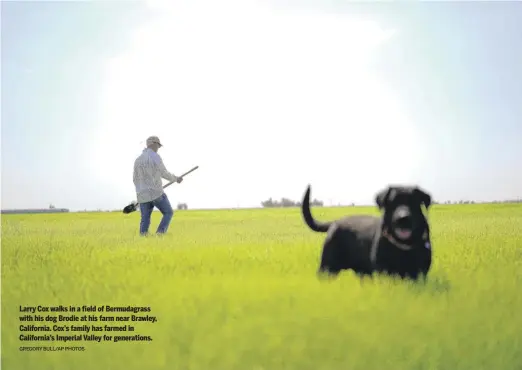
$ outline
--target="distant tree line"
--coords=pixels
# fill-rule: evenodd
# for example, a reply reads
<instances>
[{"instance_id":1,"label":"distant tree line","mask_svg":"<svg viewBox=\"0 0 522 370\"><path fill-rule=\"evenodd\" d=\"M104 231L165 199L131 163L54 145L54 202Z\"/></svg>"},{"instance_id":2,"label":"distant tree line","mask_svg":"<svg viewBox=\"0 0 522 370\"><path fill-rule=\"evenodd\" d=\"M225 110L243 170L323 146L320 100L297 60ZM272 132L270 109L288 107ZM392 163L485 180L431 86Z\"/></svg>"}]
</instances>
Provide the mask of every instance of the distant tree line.
<instances>
[{"instance_id":1,"label":"distant tree line","mask_svg":"<svg viewBox=\"0 0 522 370\"><path fill-rule=\"evenodd\" d=\"M303 204L297 201L293 201L287 198L283 198L279 201L270 198L262 202L261 203L262 207L267 208L290 207L299 207ZM462 204L460 205L469 204L488 204L511 203L522 203L522 199L515 199L511 200L498 201L482 202L478 202L471 200L446 201L442 202L433 201L432 204L444 204L448 205L455 204L453 205ZM313 199L310 203L310 205L316 207L320 207L324 206L324 202L317 199ZM338 204L337 207L350 206L355 206L355 203L351 203L346 205L342 204Z\"/></svg>"},{"instance_id":2,"label":"distant tree line","mask_svg":"<svg viewBox=\"0 0 522 370\"><path fill-rule=\"evenodd\" d=\"M516 199L508 200L510 199L506 200L497 200L485 202L478 202L471 200L464 200L452 201L448 200L444 202L433 202L433 204L493 204L514 203L522 203L522 199Z\"/></svg>"},{"instance_id":3,"label":"distant tree line","mask_svg":"<svg viewBox=\"0 0 522 370\"><path fill-rule=\"evenodd\" d=\"M522 199L514 199L512 200L497 201L493 201L489 203L522 203Z\"/></svg>"},{"instance_id":4,"label":"distant tree line","mask_svg":"<svg viewBox=\"0 0 522 370\"><path fill-rule=\"evenodd\" d=\"M522 203L522 198L517 199L512 199L488 201L484 202L469 200L455 200L453 201L449 200L440 202L436 201L431 202L434 204L451 205L488 204L497 204L518 203ZM283 198L279 201L271 199L261 202L262 207L267 208L290 207L301 207L301 202L293 201L287 198ZM2 210L2 213L40 213L42 210L18 210ZM104 210L100 209L94 210L83 209L75 212L121 212L121 209L111 210ZM69 209L58 209L53 205L51 204L48 209L43 209L43 210L63 212L69 212ZM324 205L323 201L314 199L309 203L315 207L323 207ZM188 207L186 203L178 203L177 208L179 210L188 210ZM347 207L349 206L354 207L356 203L344 204L340 204L332 205L332 207Z\"/></svg>"},{"instance_id":5,"label":"distant tree line","mask_svg":"<svg viewBox=\"0 0 522 370\"><path fill-rule=\"evenodd\" d=\"M262 207L267 208L290 207L299 207L303 204L301 202L297 202L287 198L282 197L280 201L274 200L271 197L267 200L261 202ZM318 199L314 199L310 202L310 206L321 207L324 205L323 201L317 200Z\"/></svg>"}]
</instances>

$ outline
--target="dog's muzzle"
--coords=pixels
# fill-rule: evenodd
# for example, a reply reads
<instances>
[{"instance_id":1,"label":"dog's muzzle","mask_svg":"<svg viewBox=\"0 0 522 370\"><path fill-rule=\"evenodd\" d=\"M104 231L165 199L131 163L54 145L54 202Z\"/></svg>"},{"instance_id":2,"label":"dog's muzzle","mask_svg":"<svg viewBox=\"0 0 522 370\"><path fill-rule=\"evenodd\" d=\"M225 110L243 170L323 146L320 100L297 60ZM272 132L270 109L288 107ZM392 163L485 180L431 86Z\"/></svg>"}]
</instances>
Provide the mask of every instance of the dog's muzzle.
<instances>
[{"instance_id":1,"label":"dog's muzzle","mask_svg":"<svg viewBox=\"0 0 522 370\"><path fill-rule=\"evenodd\" d=\"M419 225L415 221L408 207L406 206L399 206L394 212L391 219L391 224L390 228L383 228L383 236L399 249L406 251L413 249L412 239L414 236L414 230L416 230ZM430 249L429 239L427 230L422 230L422 240L425 244L426 248Z\"/></svg>"},{"instance_id":2,"label":"dog's muzzle","mask_svg":"<svg viewBox=\"0 0 522 370\"><path fill-rule=\"evenodd\" d=\"M398 239L404 240L408 240L412 237L413 229L413 223L410 211L407 206L402 206L397 208L393 215L392 220L393 226L393 230L396 235Z\"/></svg>"}]
</instances>

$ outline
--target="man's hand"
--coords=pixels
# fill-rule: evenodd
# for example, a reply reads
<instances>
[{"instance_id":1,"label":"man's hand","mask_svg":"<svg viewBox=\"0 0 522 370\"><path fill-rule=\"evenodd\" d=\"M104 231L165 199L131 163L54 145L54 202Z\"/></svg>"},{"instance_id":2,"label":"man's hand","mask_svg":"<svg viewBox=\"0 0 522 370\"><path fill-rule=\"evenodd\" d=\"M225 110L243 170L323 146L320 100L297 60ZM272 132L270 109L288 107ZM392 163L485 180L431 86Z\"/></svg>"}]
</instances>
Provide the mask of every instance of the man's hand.
<instances>
[{"instance_id":1,"label":"man's hand","mask_svg":"<svg viewBox=\"0 0 522 370\"><path fill-rule=\"evenodd\" d=\"M181 183L183 180L183 178L181 177L177 177L176 180L177 183Z\"/></svg>"}]
</instances>

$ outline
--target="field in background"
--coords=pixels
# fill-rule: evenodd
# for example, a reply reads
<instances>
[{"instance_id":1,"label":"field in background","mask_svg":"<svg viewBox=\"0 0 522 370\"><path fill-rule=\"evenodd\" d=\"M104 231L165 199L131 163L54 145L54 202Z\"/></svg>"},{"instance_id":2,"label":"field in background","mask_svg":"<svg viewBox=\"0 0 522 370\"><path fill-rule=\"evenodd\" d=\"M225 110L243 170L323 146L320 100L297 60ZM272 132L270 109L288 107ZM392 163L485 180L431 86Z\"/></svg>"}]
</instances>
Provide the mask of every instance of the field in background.
<instances>
[{"instance_id":1,"label":"field in background","mask_svg":"<svg viewBox=\"0 0 522 370\"><path fill-rule=\"evenodd\" d=\"M434 206L429 213L433 236L434 262L429 283L424 287L383 278L362 283L349 271L334 281L318 281L315 274L324 235L311 232L303 223L298 209L278 209L214 211L177 211L168 234L162 238L137 238L139 214L95 213L2 216L2 369L67 370L74 369L263 370L289 369L304 370L371 369L522 370L522 204L500 204L496 205ZM159 323L135 323L137 333L154 337L151 343L70 343L85 346L86 352L19 352L20 345L46 344L19 342L19 305L123 305L150 306ZM347 213L376 213L375 208L313 208L314 215L320 219L332 219ZM152 228L156 227L161 215L154 212Z\"/></svg>"}]
</instances>

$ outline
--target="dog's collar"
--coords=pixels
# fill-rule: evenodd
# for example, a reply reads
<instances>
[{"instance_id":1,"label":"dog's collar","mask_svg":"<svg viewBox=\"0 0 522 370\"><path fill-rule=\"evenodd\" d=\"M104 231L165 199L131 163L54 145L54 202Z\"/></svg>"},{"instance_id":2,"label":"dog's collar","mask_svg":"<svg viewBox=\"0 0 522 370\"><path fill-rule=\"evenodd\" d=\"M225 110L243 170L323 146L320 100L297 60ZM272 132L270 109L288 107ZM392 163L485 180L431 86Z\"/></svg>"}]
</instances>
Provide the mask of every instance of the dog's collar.
<instances>
[{"instance_id":1,"label":"dog's collar","mask_svg":"<svg viewBox=\"0 0 522 370\"><path fill-rule=\"evenodd\" d=\"M387 232L387 228L384 227L384 223L385 222L381 221L381 225L376 233L371 247L371 252L370 257L372 264L376 265L375 264L377 260L377 254L381 238L384 238L399 249L405 251L410 251L412 248L412 246L402 243L396 240L391 234ZM431 249L431 245L428 234L427 230L423 235L423 240L427 249Z\"/></svg>"},{"instance_id":2,"label":"dog's collar","mask_svg":"<svg viewBox=\"0 0 522 370\"><path fill-rule=\"evenodd\" d=\"M392 244L398 248L404 251L408 251L414 248L410 245L403 243L400 242L396 239L389 233L388 232L386 228L382 228L382 236L385 238ZM422 239L424 243L426 248L429 249L431 248L431 244L428 237L428 233L429 232L425 231L422 237Z\"/></svg>"},{"instance_id":3,"label":"dog's collar","mask_svg":"<svg viewBox=\"0 0 522 370\"><path fill-rule=\"evenodd\" d=\"M373 242L371 246L370 257L371 262L375 267L377 260L377 254L381 238L385 238L392 244L401 250L408 251L412 249L412 247L408 245L399 242L391 235L387 232L387 228L384 225L384 220L382 218L381 222L377 232L375 234ZM428 231L425 231L422 238L426 249L431 249L431 243L430 243Z\"/></svg>"},{"instance_id":4,"label":"dog's collar","mask_svg":"<svg viewBox=\"0 0 522 370\"><path fill-rule=\"evenodd\" d=\"M412 249L412 246L407 244L403 243L400 242L396 239L389 233L388 232L386 228L382 229L382 236L388 240L388 241L399 249L400 249L404 251L408 251Z\"/></svg>"}]
</instances>

